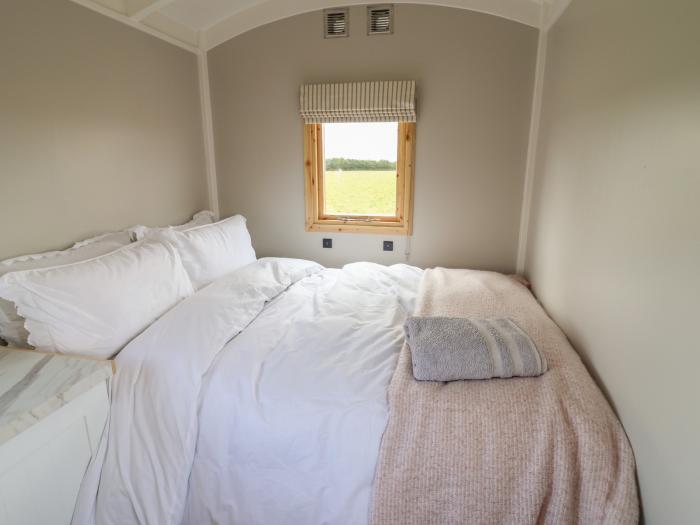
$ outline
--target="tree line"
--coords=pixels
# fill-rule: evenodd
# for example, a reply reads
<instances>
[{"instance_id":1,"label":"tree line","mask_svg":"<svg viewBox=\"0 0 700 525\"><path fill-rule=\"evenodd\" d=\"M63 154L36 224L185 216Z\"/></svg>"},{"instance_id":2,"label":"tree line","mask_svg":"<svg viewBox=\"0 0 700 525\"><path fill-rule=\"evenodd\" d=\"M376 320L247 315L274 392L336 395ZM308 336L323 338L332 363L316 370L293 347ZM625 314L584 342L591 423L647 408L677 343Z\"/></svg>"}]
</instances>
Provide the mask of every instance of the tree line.
<instances>
[{"instance_id":1,"label":"tree line","mask_svg":"<svg viewBox=\"0 0 700 525\"><path fill-rule=\"evenodd\" d=\"M365 160L357 159L335 158L326 159L325 169L328 171L388 171L396 169L396 162L392 162L387 160Z\"/></svg>"}]
</instances>

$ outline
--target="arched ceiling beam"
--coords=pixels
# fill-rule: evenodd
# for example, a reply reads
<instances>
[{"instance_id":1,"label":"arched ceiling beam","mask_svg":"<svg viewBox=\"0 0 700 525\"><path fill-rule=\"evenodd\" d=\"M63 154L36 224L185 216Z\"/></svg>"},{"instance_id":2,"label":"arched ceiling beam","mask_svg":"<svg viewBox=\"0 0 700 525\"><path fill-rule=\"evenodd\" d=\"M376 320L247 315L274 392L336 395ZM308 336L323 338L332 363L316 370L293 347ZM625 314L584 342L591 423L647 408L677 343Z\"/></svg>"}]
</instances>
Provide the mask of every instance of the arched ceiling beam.
<instances>
[{"instance_id":1,"label":"arched ceiling beam","mask_svg":"<svg viewBox=\"0 0 700 525\"><path fill-rule=\"evenodd\" d=\"M327 8L356 5L365 5L372 2L353 0L271 0L264 0L231 15L203 31L203 46L208 50L238 35L262 25L295 15ZM470 10L490 14L535 27L540 27L541 3L537 0L394 0L390 3L399 4L404 3L443 6Z\"/></svg>"},{"instance_id":2,"label":"arched ceiling beam","mask_svg":"<svg viewBox=\"0 0 700 525\"><path fill-rule=\"evenodd\" d=\"M210 26L203 28L187 18L173 17L169 10L169 4L176 4L178 0L71 0L74 2L195 53L202 53L236 36L255 28L284 18L325 8L368 4L370 0L246 0L241 3L246 7L232 13L228 10ZM568 6L571 0L392 0L394 4L416 4L449 7L486 13L547 31Z\"/></svg>"}]
</instances>

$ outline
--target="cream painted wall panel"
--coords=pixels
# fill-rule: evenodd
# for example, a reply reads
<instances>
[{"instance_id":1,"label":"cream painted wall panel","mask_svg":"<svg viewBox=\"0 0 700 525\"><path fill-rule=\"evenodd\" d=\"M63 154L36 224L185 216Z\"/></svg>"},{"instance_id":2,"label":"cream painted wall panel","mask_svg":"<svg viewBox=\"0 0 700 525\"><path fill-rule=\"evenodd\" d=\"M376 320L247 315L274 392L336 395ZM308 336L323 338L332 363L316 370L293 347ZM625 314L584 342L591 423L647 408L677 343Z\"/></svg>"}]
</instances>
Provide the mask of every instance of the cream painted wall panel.
<instances>
[{"instance_id":1,"label":"cream painted wall panel","mask_svg":"<svg viewBox=\"0 0 700 525\"><path fill-rule=\"evenodd\" d=\"M696 502L700 479L700 389L697 376L700 368L700 348L697 335L700 293L700 35L700 4L694 0L660 2L653 0L575 0L550 33L539 154L530 229L527 270L540 300L574 343L615 406L628 433L636 455L645 520L651 524L700 524L700 508Z\"/></svg>"},{"instance_id":2,"label":"cream painted wall panel","mask_svg":"<svg viewBox=\"0 0 700 525\"><path fill-rule=\"evenodd\" d=\"M419 117L417 131L414 231L409 262L422 266L437 265L483 268L512 271L515 265L538 32L533 28L488 15L442 7L396 5L396 35L367 37L364 7L351 7L350 38L323 40L321 12L305 14L270 24L236 37L208 53L214 118L221 215L246 214L258 254L310 258L332 266L359 260L391 263L404 261L405 238L395 238L395 252L381 252L382 236L345 234L327 235L304 232L302 124L298 112L298 91L300 83L333 81L416 79L418 87ZM334 249L322 250L321 238L334 237Z\"/></svg>"},{"instance_id":3,"label":"cream painted wall panel","mask_svg":"<svg viewBox=\"0 0 700 525\"><path fill-rule=\"evenodd\" d=\"M65 246L72 242L103 231L123 228L135 223L160 224L182 222L199 209L208 207L196 56L66 0L5 0L0 18L0 210L0 258Z\"/></svg>"}]
</instances>

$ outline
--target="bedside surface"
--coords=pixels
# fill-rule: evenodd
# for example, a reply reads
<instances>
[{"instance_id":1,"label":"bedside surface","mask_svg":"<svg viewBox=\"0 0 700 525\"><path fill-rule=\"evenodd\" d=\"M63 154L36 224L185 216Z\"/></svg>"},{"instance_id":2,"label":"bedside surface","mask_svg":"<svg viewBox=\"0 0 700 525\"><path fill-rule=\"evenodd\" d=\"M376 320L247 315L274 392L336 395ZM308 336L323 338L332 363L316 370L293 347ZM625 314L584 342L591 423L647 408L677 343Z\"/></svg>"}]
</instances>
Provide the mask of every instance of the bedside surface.
<instances>
[{"instance_id":1,"label":"bedside surface","mask_svg":"<svg viewBox=\"0 0 700 525\"><path fill-rule=\"evenodd\" d=\"M0 445L48 416L81 394L110 378L113 372L113 361L86 359L54 354L48 354L32 351L0 348Z\"/></svg>"}]
</instances>

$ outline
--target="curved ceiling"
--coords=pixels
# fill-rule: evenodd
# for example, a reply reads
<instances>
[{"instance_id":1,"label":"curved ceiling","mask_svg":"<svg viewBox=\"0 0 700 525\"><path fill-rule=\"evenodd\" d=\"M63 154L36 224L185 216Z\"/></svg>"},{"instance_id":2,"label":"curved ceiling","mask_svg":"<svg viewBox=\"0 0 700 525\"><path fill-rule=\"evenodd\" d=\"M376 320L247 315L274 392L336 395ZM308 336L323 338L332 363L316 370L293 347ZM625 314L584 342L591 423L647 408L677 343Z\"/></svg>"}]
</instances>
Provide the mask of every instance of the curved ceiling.
<instances>
[{"instance_id":1,"label":"curved ceiling","mask_svg":"<svg viewBox=\"0 0 700 525\"><path fill-rule=\"evenodd\" d=\"M261 25L277 20L302 13L332 7L367 4L373 2L346 0L299 0L295 1L281 0L238 0L252 5L230 16L207 28L206 35L207 48L213 47L237 35ZM449 7L473 10L498 16L533 26L539 26L541 5L539 0L424 0L420 1L412 0L393 0L394 4L407 3L430 4Z\"/></svg>"},{"instance_id":2,"label":"curved ceiling","mask_svg":"<svg viewBox=\"0 0 700 525\"><path fill-rule=\"evenodd\" d=\"M363 5L372 2L352 0L73 0L73 1L194 52L206 51L238 35L256 27L287 17L324 8L354 5ZM538 28L545 27L563 11L571 0L392 0L394 4L408 3L434 5L471 10L501 17ZM545 13L552 13L548 18Z\"/></svg>"}]
</instances>

